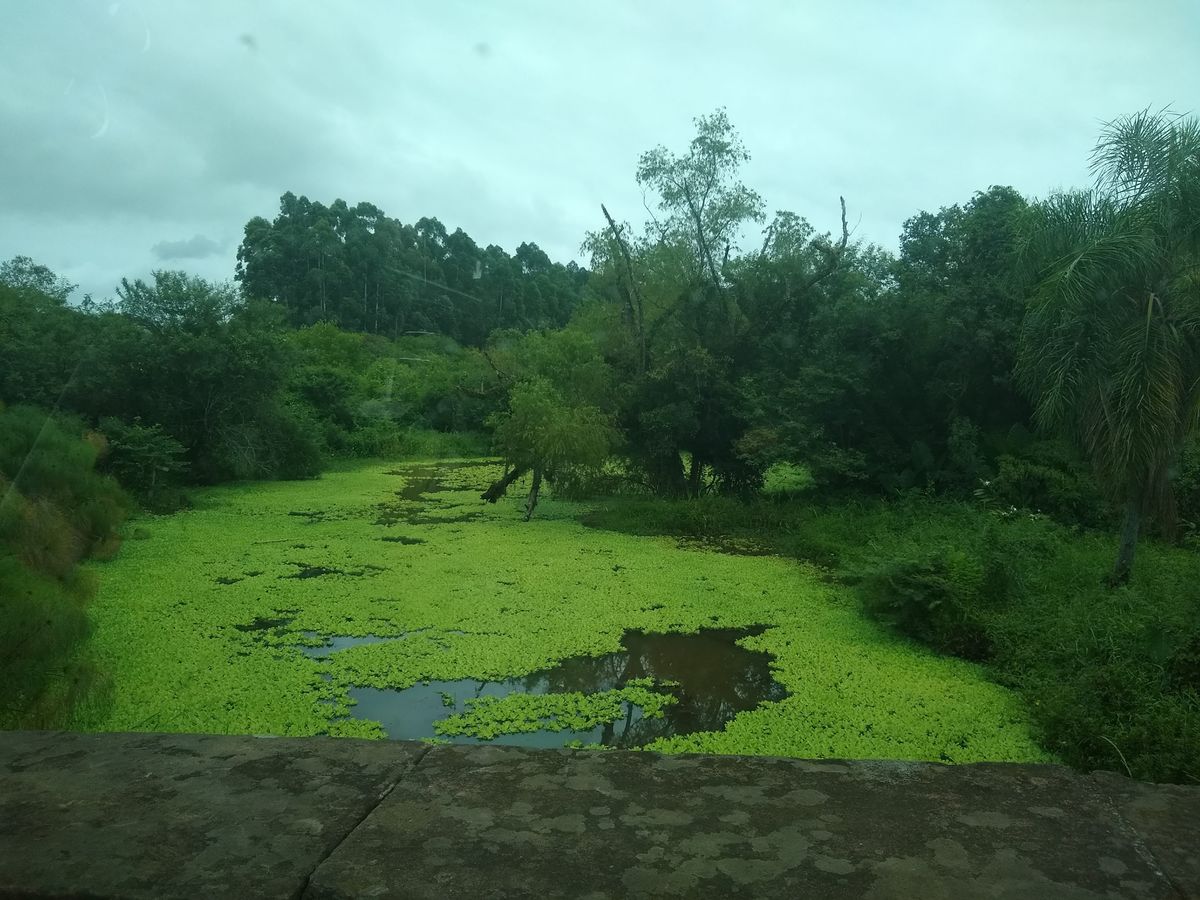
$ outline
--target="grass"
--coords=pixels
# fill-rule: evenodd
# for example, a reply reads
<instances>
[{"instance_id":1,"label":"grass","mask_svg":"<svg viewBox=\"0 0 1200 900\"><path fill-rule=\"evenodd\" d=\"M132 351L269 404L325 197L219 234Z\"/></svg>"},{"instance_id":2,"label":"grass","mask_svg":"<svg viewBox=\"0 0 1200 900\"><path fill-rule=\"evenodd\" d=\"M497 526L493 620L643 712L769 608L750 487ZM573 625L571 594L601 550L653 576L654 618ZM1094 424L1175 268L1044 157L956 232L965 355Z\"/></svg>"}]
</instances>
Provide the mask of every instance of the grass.
<instances>
[{"instance_id":1,"label":"grass","mask_svg":"<svg viewBox=\"0 0 1200 900\"><path fill-rule=\"evenodd\" d=\"M127 541L119 558L96 566L101 588L91 610L96 622L90 648L113 677L112 701L105 710L91 710L78 722L82 728L304 735L328 733L379 736L379 723L344 717L353 685L400 689L424 680L501 679L545 669L568 657L617 651L625 629L690 632L704 627L772 626L744 645L773 654L775 676L791 695L740 714L723 730L661 740L652 747L663 751L966 761L1042 761L1052 759L1036 740L1030 716L1019 696L993 682L979 665L935 654L863 617L856 596L808 562L716 552L707 546L588 527L581 520L589 507L547 499L532 522L522 523L516 496L493 507L477 500L497 468L482 462L443 472L448 488L433 500L418 502L397 496L422 467L373 464L333 471L314 481L222 486L196 494L196 507L168 517L141 518L134 525L144 539ZM479 721L448 721L444 731L472 725L477 731L542 715L518 699L472 708ZM304 657L298 646L329 635L380 635L399 639L343 649L325 660ZM613 705L610 697L575 706L573 714L592 721Z\"/></svg>"}]
</instances>

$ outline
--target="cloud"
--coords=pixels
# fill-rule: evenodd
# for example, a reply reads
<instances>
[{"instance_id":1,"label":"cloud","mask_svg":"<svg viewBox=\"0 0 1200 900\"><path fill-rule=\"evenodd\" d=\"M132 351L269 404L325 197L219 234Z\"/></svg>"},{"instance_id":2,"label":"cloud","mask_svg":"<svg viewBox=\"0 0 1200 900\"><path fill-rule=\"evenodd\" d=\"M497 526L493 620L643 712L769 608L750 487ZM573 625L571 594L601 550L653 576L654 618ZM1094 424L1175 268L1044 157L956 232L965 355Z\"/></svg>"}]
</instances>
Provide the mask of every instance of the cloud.
<instances>
[{"instance_id":1,"label":"cloud","mask_svg":"<svg viewBox=\"0 0 1200 900\"><path fill-rule=\"evenodd\" d=\"M657 143L680 149L692 135L691 119L724 104L753 156L744 176L773 209L793 209L822 230L837 228L838 196L844 194L858 237L894 248L904 220L920 211L958 202L996 182L1035 195L1088 180L1087 156L1102 121L1144 107L1188 103L1187 87L1200 83L1200 5L1193 0L1157 0L1149 16L1142 0L1096 0L1083 18L1073 0L911 0L854 0L822 5L766 0L752 6L717 0L620 0L593 6L538 0L493 4L452 0L417 7L380 0L341 5L213 0L203 3L74 0L70 4L27 3L5 21L5 53L0 55L0 133L14 138L0 141L0 258L26 253L98 295L170 258L207 277L229 278L242 228L252 216L272 217L285 190L320 200L370 201L403 222L431 215L467 231L480 245L535 242L558 260L576 256L585 231L601 226L600 202L622 220L643 219L642 195L633 178L639 153Z\"/></svg>"},{"instance_id":2,"label":"cloud","mask_svg":"<svg viewBox=\"0 0 1200 900\"><path fill-rule=\"evenodd\" d=\"M221 253L224 248L221 244L201 234L196 234L192 238L176 241L161 241L151 246L151 251L159 260L201 259Z\"/></svg>"}]
</instances>

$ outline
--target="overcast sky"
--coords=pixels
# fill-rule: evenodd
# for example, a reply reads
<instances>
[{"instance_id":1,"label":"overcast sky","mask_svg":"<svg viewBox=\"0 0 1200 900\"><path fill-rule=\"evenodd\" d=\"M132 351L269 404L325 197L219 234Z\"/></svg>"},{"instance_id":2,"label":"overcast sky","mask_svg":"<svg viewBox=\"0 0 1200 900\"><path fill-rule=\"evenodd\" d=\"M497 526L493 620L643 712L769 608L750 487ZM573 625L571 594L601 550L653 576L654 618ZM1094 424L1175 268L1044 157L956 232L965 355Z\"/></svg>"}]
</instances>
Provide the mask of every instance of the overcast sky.
<instances>
[{"instance_id":1,"label":"overcast sky","mask_svg":"<svg viewBox=\"0 0 1200 900\"><path fill-rule=\"evenodd\" d=\"M101 298L122 278L169 266L220 279L230 278L243 225L252 215L275 216L280 194L289 190L323 202L368 200L407 223L426 214L508 250L529 239L560 260L576 257L584 231L601 225L600 202L623 219L645 219L633 172L640 152L658 143L681 149L692 135L692 118L724 105L754 157L744 173L772 209L792 209L825 230L836 225L838 194L845 195L857 237L894 247L904 219L918 211L962 201L992 184L1010 184L1033 196L1087 182L1087 157L1101 122L1149 105L1193 112L1200 106L1200 0L1000 0L781 2L516 2L444 0L321 3L302 0L5 0L0 25L0 259L29 254Z\"/></svg>"}]
</instances>

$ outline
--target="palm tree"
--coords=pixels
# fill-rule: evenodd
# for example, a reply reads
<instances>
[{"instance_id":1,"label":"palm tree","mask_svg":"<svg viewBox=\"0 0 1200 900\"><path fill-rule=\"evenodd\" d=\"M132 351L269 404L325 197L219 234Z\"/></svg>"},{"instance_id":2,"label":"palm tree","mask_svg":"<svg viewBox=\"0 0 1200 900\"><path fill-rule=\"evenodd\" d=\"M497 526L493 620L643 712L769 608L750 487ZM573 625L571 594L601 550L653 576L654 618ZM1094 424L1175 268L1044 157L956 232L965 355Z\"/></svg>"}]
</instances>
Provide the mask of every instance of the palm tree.
<instances>
[{"instance_id":1,"label":"palm tree","mask_svg":"<svg viewBox=\"0 0 1200 900\"><path fill-rule=\"evenodd\" d=\"M1200 412L1200 121L1168 113L1143 111L1106 124L1092 157L1095 186L1089 190L1056 194L1032 207L1023 242L1023 257L1034 286L1022 331L1016 374L1034 402L1037 424L1073 435L1093 463L1100 481L1124 506L1124 517L1111 584L1124 584L1130 577L1142 516L1154 515L1170 528L1175 518L1171 482L1185 440L1195 430Z\"/></svg>"}]
</instances>

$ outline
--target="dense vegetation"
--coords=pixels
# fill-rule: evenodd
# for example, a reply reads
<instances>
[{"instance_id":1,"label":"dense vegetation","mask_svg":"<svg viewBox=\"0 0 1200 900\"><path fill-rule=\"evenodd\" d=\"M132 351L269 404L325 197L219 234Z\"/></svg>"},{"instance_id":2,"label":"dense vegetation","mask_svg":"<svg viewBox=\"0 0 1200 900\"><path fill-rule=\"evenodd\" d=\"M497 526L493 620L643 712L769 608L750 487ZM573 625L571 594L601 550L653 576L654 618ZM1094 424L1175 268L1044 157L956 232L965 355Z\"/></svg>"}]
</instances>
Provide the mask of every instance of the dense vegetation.
<instances>
[{"instance_id":1,"label":"dense vegetation","mask_svg":"<svg viewBox=\"0 0 1200 900\"><path fill-rule=\"evenodd\" d=\"M426 218L408 227L369 204L319 203L285 193L276 219L251 219L238 254L236 287L168 271L121 285L113 302L70 304L71 285L20 256L0 271L0 399L26 419L48 409L57 455L76 445L75 489L52 500L81 535L72 564L91 548L109 548L116 519L84 526L69 510L110 495L112 474L145 507L164 512L186 504L189 485L316 475L332 457L470 454L490 447L507 462L484 497L494 501L521 483L529 519L547 482L560 498L607 498L593 520L616 528L759 546L820 564L834 581L852 587L865 613L942 652L982 662L1028 700L1050 750L1076 765L1128 768L1142 777L1200 779L1200 584L1195 553L1200 514L1200 124L1165 114L1136 114L1107 125L1094 155L1095 186L1038 200L995 185L954 206L916 214L904 224L897 254L853 239L847 200L840 200L840 230L822 235L795 212L775 211L739 175L749 154L722 111L697 119L695 138L680 152L655 147L636 166L651 218L638 229L602 208L597 230L584 239L589 268L553 263L532 243L509 255ZM13 562L0 578L57 577L59 586L38 603L79 610L68 572L37 561L0 523ZM25 448L0 460L8 495L39 503L17 474ZM21 721L33 694L24 692L7 721ZM62 637L55 658L67 659L74 644Z\"/></svg>"},{"instance_id":2,"label":"dense vegetation","mask_svg":"<svg viewBox=\"0 0 1200 900\"><path fill-rule=\"evenodd\" d=\"M380 722L347 715L355 688L406 689L430 680L436 688L461 678L492 682L546 668L565 658L615 652L624 630L679 631L770 623L772 628L744 642L773 654L773 675L789 695L740 714L723 730L665 737L653 749L830 757L892 757L949 761L1044 760L1021 702L966 661L931 654L864 619L844 591L785 560L729 554L585 527L578 505L557 499L546 502L532 523L520 523L517 500L493 506L478 503L478 486L501 472L495 462L442 465L369 464L330 473L315 483L279 482L200 490L195 509L146 523L146 533L101 569L106 586L96 604L95 651L111 663L115 688L110 708L80 724L104 729L381 736ZM437 720L423 737L466 732L486 737L539 729L582 730L618 715L616 691L593 693L512 694L500 701L437 705ZM650 714L671 695L644 681L626 681L619 691ZM297 651L344 635L372 638L315 660ZM433 474L427 493L411 492Z\"/></svg>"}]
</instances>

